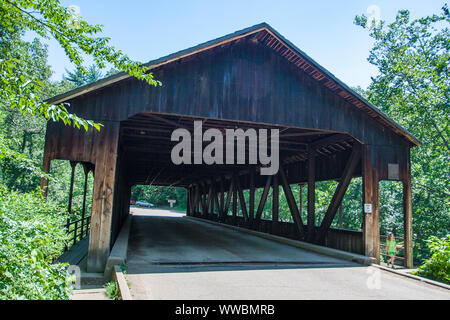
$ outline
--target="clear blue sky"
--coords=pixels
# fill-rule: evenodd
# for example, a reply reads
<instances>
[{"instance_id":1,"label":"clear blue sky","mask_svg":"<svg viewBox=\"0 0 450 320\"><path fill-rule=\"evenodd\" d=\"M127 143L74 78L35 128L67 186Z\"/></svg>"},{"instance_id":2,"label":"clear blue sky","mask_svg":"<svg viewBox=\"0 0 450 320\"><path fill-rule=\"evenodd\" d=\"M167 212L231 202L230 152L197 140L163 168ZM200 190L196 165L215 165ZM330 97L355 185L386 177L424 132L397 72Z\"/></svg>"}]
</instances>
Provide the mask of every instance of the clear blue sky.
<instances>
[{"instance_id":1,"label":"clear blue sky","mask_svg":"<svg viewBox=\"0 0 450 320\"><path fill-rule=\"evenodd\" d=\"M262 22L266 22L319 63L348 85L366 87L370 82L370 77L376 75L376 68L368 63L367 59L372 43L367 31L353 24L354 16L364 13L368 16L367 9L372 5L377 5L381 19L391 22L399 9L408 9L413 17L419 17L439 12L445 1L427 0L406 0L371 1L359 0L325 1L280 0L276 1L256 0L160 0L61 0L63 6L75 5L80 8L82 17L90 23L104 25L103 35L110 37L114 46L128 54L134 60L146 62ZM60 80L65 68L72 68L64 54L55 41L46 41L49 45L49 62L54 71L53 79Z\"/></svg>"}]
</instances>

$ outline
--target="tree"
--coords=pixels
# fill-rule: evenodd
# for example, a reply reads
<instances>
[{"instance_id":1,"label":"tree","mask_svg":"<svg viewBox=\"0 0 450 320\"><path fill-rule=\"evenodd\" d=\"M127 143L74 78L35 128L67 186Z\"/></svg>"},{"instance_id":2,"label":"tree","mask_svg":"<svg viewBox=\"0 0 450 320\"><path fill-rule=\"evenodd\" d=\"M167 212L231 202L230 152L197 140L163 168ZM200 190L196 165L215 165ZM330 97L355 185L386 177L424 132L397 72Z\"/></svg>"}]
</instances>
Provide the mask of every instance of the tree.
<instances>
[{"instance_id":1,"label":"tree","mask_svg":"<svg viewBox=\"0 0 450 320\"><path fill-rule=\"evenodd\" d=\"M73 114L69 113L64 105L49 105L39 99L39 94L44 86L41 81L27 78L20 68L20 59L12 54L10 43L14 37L27 31L33 31L43 38L55 38L65 51L69 59L76 67L85 72L83 65L83 54L91 56L98 68L104 68L107 63L112 64L114 68L127 73L152 85L156 86L161 83L154 79L148 68L137 62L132 61L129 57L109 44L110 38L96 36L102 31L102 26L89 24L71 10L62 6L58 0L0 0L0 13L2 18L0 24L1 49L0 70L0 85L2 89L0 99L4 100L12 108L20 110L24 114L37 114L47 120L62 121L66 124L87 130L91 125L100 130L100 125L88 120L82 119Z\"/></svg>"},{"instance_id":2,"label":"tree","mask_svg":"<svg viewBox=\"0 0 450 320\"><path fill-rule=\"evenodd\" d=\"M91 83L95 82L103 78L103 75L101 70L94 64L95 65L91 65L88 69L87 72L82 69L84 68L78 67L77 67L75 71L71 72L66 69L66 71L67 75L66 75L62 78L76 85L76 86L80 86Z\"/></svg>"},{"instance_id":3,"label":"tree","mask_svg":"<svg viewBox=\"0 0 450 320\"><path fill-rule=\"evenodd\" d=\"M416 243L415 248L415 257L422 258L429 253L424 240L433 235L444 237L450 224L448 209L450 202L450 188L448 182L450 178L450 169L448 165L450 158L450 131L449 84L450 36L448 26L450 14L446 4L441 13L411 21L409 11L405 10L399 11L394 22L387 24L383 21L370 24L365 15L355 17L355 24L369 30L371 37L376 41L367 60L378 68L379 74L373 78L366 95L369 100L422 141L422 147L412 149L411 159L412 165L413 200L413 219Z\"/></svg>"}]
</instances>

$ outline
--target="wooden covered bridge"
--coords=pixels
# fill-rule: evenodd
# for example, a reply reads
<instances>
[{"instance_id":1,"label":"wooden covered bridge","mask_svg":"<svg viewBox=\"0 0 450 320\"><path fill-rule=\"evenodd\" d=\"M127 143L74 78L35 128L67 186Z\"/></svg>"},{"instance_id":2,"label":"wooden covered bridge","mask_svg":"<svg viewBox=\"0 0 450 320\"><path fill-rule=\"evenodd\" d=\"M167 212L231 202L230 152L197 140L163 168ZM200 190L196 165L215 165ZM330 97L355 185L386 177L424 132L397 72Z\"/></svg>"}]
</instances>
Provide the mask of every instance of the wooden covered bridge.
<instances>
[{"instance_id":1,"label":"wooden covered bridge","mask_svg":"<svg viewBox=\"0 0 450 320\"><path fill-rule=\"evenodd\" d=\"M94 186L88 256L88 270L94 272L103 271L111 248L125 219L128 215L131 187L140 184L183 187L188 191L187 214L346 250L379 258L379 180L394 180L403 182L404 237L405 241L405 265L412 266L410 148L419 145L419 141L340 81L268 25L263 23L148 63L149 68L162 83L161 87L153 87L124 73L117 74L50 99L49 103L68 103L70 111L82 117L100 122L104 125L100 132L93 130L86 132L55 122L48 122L43 167L48 173L53 159L69 160L94 170ZM189 164L174 165L171 160L171 151L176 142L170 141L173 129L182 128L192 131L196 120L202 121L203 129L216 128L223 132L228 128L279 129L279 172L272 176L260 175L260 165L240 164ZM351 234L330 227L352 177L363 177L361 212L363 216L362 231ZM340 181L322 222L315 226L315 181L335 180ZM302 219L296 199L291 190L291 184L308 185L307 219ZM279 222L278 214L278 185L283 188L294 223ZM260 218L270 187L274 196L271 221ZM255 188L263 188L261 201L255 202ZM249 190L248 200L243 195L243 190ZM237 216L238 202L243 216ZM46 189L48 181L42 180L42 187Z\"/></svg>"}]
</instances>

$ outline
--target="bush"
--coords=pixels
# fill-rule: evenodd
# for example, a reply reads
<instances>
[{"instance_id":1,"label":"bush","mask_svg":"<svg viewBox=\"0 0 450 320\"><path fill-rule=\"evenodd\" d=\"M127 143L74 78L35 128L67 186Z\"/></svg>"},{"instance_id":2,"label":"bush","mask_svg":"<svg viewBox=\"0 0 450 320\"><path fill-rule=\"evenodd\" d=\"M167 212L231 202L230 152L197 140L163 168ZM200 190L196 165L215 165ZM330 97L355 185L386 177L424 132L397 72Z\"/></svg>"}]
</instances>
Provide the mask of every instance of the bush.
<instances>
[{"instance_id":1,"label":"bush","mask_svg":"<svg viewBox=\"0 0 450 320\"><path fill-rule=\"evenodd\" d=\"M104 287L106 291L106 295L107 295L109 299L114 300L120 300L120 296L118 286L116 282L114 281L112 281L105 284Z\"/></svg>"},{"instance_id":2,"label":"bush","mask_svg":"<svg viewBox=\"0 0 450 320\"><path fill-rule=\"evenodd\" d=\"M450 284L450 237L448 236L445 238L440 239L436 237L432 236L427 241L427 245L431 252L431 257L425 261L418 269L418 270L415 274L421 276L445 283Z\"/></svg>"},{"instance_id":3,"label":"bush","mask_svg":"<svg viewBox=\"0 0 450 320\"><path fill-rule=\"evenodd\" d=\"M0 299L68 299L71 293L70 284L71 277L67 274L66 265L52 262L62 253L67 236L63 227L65 220L65 214L50 203L44 202L39 192L26 193L10 192L4 186L0 186Z\"/></svg>"}]
</instances>

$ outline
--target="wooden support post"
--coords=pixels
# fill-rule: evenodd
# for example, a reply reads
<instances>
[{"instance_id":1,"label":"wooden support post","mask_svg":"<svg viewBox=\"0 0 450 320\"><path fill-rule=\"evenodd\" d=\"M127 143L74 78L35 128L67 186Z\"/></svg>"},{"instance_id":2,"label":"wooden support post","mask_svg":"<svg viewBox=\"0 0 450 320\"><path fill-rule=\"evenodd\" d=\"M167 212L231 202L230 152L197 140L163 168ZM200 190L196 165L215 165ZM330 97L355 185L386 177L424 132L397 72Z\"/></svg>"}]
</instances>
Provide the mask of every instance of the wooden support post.
<instances>
[{"instance_id":1,"label":"wooden support post","mask_svg":"<svg viewBox=\"0 0 450 320\"><path fill-rule=\"evenodd\" d=\"M251 169L250 167L250 172L249 191L249 218L252 222L255 217L255 169L253 166Z\"/></svg>"},{"instance_id":2,"label":"wooden support post","mask_svg":"<svg viewBox=\"0 0 450 320\"><path fill-rule=\"evenodd\" d=\"M378 188L379 181L377 172L372 161L372 151L370 145L363 145L362 162L362 176L363 188L362 192L363 198L363 230L364 254L367 256L376 258L379 264L379 241L380 237L379 226L379 186Z\"/></svg>"},{"instance_id":3,"label":"wooden support post","mask_svg":"<svg viewBox=\"0 0 450 320\"><path fill-rule=\"evenodd\" d=\"M234 224L236 224L236 220L238 207L237 190L237 188L234 188L233 193L232 211L233 223Z\"/></svg>"},{"instance_id":4,"label":"wooden support post","mask_svg":"<svg viewBox=\"0 0 450 320\"><path fill-rule=\"evenodd\" d=\"M299 184L299 213L301 218L302 218L303 204L303 197L302 197L304 185L303 183L301 184Z\"/></svg>"},{"instance_id":5,"label":"wooden support post","mask_svg":"<svg viewBox=\"0 0 450 320\"><path fill-rule=\"evenodd\" d=\"M211 214L213 210L214 205L213 198L213 185L212 181L209 185L209 188L207 200L207 209L206 211L207 215Z\"/></svg>"},{"instance_id":6,"label":"wooden support post","mask_svg":"<svg viewBox=\"0 0 450 320\"><path fill-rule=\"evenodd\" d=\"M45 139L44 152L43 156L42 171L47 174L51 173L50 172L52 156L51 148L52 150L51 143L49 137L49 133L46 132ZM40 188L45 199L46 197L47 199L48 191L48 185L49 181L46 177L42 177L40 183ZM47 123L47 127L48 129L48 125Z\"/></svg>"},{"instance_id":7,"label":"wooden support post","mask_svg":"<svg viewBox=\"0 0 450 320\"><path fill-rule=\"evenodd\" d=\"M351 155L344 169L343 176L341 178L330 203L320 226L315 240L319 243L323 243L325 239L327 233L332 223L338 209L342 202L342 200L349 185L356 167L361 161L361 149L359 144L355 144Z\"/></svg>"},{"instance_id":8,"label":"wooden support post","mask_svg":"<svg viewBox=\"0 0 450 320\"><path fill-rule=\"evenodd\" d=\"M220 207L218 195L217 191L215 188L213 195L213 202L215 210L214 210L213 214L216 214L216 211L218 216L220 213Z\"/></svg>"},{"instance_id":9,"label":"wooden support post","mask_svg":"<svg viewBox=\"0 0 450 320\"><path fill-rule=\"evenodd\" d=\"M308 187L307 216L307 242L313 242L315 235L315 154L311 149L308 153Z\"/></svg>"},{"instance_id":10,"label":"wooden support post","mask_svg":"<svg viewBox=\"0 0 450 320\"><path fill-rule=\"evenodd\" d=\"M69 196L68 209L69 219L72 212L72 207L73 193L74 181L75 173L77 162L73 161L70 161L71 169L71 176L69 190Z\"/></svg>"},{"instance_id":11,"label":"wooden support post","mask_svg":"<svg viewBox=\"0 0 450 320\"><path fill-rule=\"evenodd\" d=\"M186 188L187 197L186 202L186 212L187 216L191 216L192 200L192 195L191 197L192 191L192 189L190 188Z\"/></svg>"},{"instance_id":12,"label":"wooden support post","mask_svg":"<svg viewBox=\"0 0 450 320\"><path fill-rule=\"evenodd\" d=\"M85 163L83 163L83 167L85 175L84 186L83 195L83 199L81 223L81 237L83 237L84 226L85 224L84 219L85 221L86 206L87 186L88 180L88 176L90 171L90 167L89 164Z\"/></svg>"},{"instance_id":13,"label":"wooden support post","mask_svg":"<svg viewBox=\"0 0 450 320\"><path fill-rule=\"evenodd\" d=\"M267 199L271 184L272 180L272 176L267 176L266 184L265 185L258 207L255 218L256 221L259 221L261 218L262 213Z\"/></svg>"},{"instance_id":14,"label":"wooden support post","mask_svg":"<svg viewBox=\"0 0 450 320\"><path fill-rule=\"evenodd\" d=\"M94 185L92 209L91 220L91 227L89 241L89 247L87 259L87 272L103 272L110 252L111 244L111 231L114 196L114 189L116 178L116 174L119 132L119 123L111 122L106 124L96 136L94 147L95 153L95 166Z\"/></svg>"},{"instance_id":15,"label":"wooden support post","mask_svg":"<svg viewBox=\"0 0 450 320\"><path fill-rule=\"evenodd\" d=\"M272 190L272 233L277 233L278 229L277 230L279 218L279 190L278 175L273 175Z\"/></svg>"},{"instance_id":16,"label":"wooden support post","mask_svg":"<svg viewBox=\"0 0 450 320\"><path fill-rule=\"evenodd\" d=\"M299 232L300 238L303 239L305 238L305 228L301 219L296 202L291 189L289 185L283 168L280 165L279 171L279 175L283 189L291 214Z\"/></svg>"},{"instance_id":17,"label":"wooden support post","mask_svg":"<svg viewBox=\"0 0 450 320\"><path fill-rule=\"evenodd\" d=\"M339 229L343 229L343 207L341 202L341 205L339 207L339 221L338 223Z\"/></svg>"},{"instance_id":18,"label":"wooden support post","mask_svg":"<svg viewBox=\"0 0 450 320\"><path fill-rule=\"evenodd\" d=\"M404 226L404 264L406 268L413 268L413 248L412 225L412 195L411 180L410 165L410 161L409 150L408 154L405 167L406 167L405 177L403 183L403 204Z\"/></svg>"},{"instance_id":19,"label":"wooden support post","mask_svg":"<svg viewBox=\"0 0 450 320\"><path fill-rule=\"evenodd\" d=\"M224 180L222 176L220 178L220 198L219 213L219 217L223 217L224 215L225 198L224 193Z\"/></svg>"},{"instance_id":20,"label":"wooden support post","mask_svg":"<svg viewBox=\"0 0 450 320\"><path fill-rule=\"evenodd\" d=\"M195 210L195 215L196 215L200 213L200 187L197 183L195 186L195 207L194 212Z\"/></svg>"},{"instance_id":21,"label":"wooden support post","mask_svg":"<svg viewBox=\"0 0 450 320\"><path fill-rule=\"evenodd\" d=\"M229 208L232 198L232 196L234 188L234 179L232 178L230 182L229 189L227 195L227 200L225 206L224 212L224 216L228 215Z\"/></svg>"},{"instance_id":22,"label":"wooden support post","mask_svg":"<svg viewBox=\"0 0 450 320\"><path fill-rule=\"evenodd\" d=\"M248 222L248 218L247 209L244 196L243 193L243 191L240 184L240 180L239 176L235 176L236 187L239 199L240 205L243 215L244 221L247 222Z\"/></svg>"}]
</instances>

